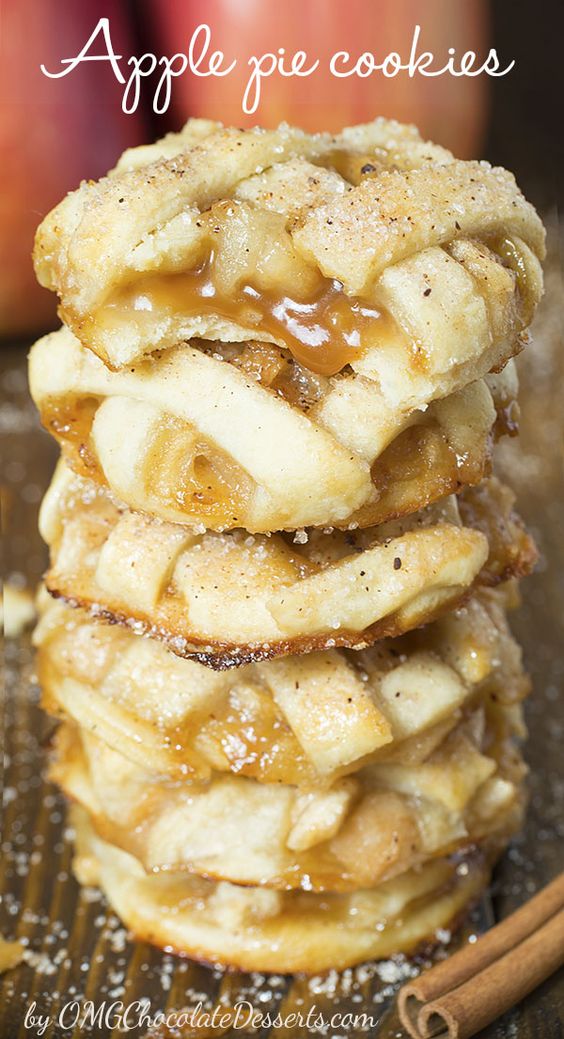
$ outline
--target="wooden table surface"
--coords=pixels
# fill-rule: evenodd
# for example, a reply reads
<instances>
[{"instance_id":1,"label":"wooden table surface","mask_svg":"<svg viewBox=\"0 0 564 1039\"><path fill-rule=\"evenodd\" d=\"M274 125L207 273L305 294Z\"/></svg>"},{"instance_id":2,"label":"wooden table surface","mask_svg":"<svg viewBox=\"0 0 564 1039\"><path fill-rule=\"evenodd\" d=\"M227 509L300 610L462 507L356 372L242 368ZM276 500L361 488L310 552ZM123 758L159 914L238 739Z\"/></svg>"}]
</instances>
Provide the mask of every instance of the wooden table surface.
<instances>
[{"instance_id":1,"label":"wooden table surface","mask_svg":"<svg viewBox=\"0 0 564 1039\"><path fill-rule=\"evenodd\" d=\"M5 766L3 776L4 805L1 830L0 889L3 893L0 936L24 939L28 949L25 962L0 977L0 1039L42 1035L49 1039L96 1036L100 1039L121 1034L109 1027L72 1027L73 1000L102 1002L148 1000L151 1016L167 1007L176 1009L205 1002L249 1000L260 1011L305 1012L313 1005L328 1019L334 1014L366 1014L373 1020L366 1029L349 1018L322 1033L330 1037L367 1034L384 1039L402 1036L393 1005L399 981L417 967L402 960L307 980L214 971L162 953L143 944L131 942L98 893L80 890L71 875L71 849L62 798L41 776L52 723L39 711L28 635L6 643L6 692L4 710ZM520 440L500 444L497 467L515 487L521 512L536 537L541 553L539 568L523 587L523 604L513 618L513 628L522 643L535 688L527 710L530 738L526 753L531 768L530 805L526 827L497 868L491 894L471 926L477 929L489 911L499 918L509 913L564 867L564 363L562 278L554 258L548 267L547 294L535 326L534 341L520 360L522 419ZM8 504L4 518L4 572L31 588L39 580L47 555L36 530L38 505L57 455L54 444L40 429L26 389L25 348L3 347L0 352L2 483L8 487ZM487 1039L561 1039L564 1033L564 972L559 973L487 1031ZM155 1034L161 1039L187 1039L207 1033L173 1030L152 1032L145 1026L126 1033L134 1037ZM311 1033L301 1027L259 1028L258 1036L300 1037ZM249 1035L248 1028L222 1032L216 1028L210 1035ZM67 1004L66 1019L58 1023L57 1014ZM38 1015L50 1018L44 1028Z\"/></svg>"}]
</instances>

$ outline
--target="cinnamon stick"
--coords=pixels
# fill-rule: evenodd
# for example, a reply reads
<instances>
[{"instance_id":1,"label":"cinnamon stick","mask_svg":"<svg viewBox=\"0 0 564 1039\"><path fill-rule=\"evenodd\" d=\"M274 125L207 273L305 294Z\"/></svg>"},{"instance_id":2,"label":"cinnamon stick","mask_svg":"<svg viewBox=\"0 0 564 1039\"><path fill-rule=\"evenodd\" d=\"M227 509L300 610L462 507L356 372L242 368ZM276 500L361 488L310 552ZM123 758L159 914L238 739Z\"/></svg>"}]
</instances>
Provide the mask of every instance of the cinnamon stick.
<instances>
[{"instance_id":1,"label":"cinnamon stick","mask_svg":"<svg viewBox=\"0 0 564 1039\"><path fill-rule=\"evenodd\" d=\"M414 1039L429 1039L434 1036L443 1036L449 1039L468 1039L522 999L564 962L564 872L518 910L484 935L400 990L398 1000L400 1019L404 1027Z\"/></svg>"}]
</instances>

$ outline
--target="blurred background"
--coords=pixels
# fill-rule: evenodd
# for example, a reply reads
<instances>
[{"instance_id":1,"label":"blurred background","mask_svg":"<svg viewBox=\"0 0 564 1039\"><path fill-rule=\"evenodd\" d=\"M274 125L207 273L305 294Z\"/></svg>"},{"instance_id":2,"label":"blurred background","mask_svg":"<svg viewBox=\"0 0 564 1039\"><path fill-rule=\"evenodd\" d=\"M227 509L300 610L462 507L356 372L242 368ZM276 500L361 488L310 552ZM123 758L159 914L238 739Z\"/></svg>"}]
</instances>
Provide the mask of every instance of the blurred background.
<instances>
[{"instance_id":1,"label":"blurred background","mask_svg":"<svg viewBox=\"0 0 564 1039\"><path fill-rule=\"evenodd\" d=\"M459 157L484 157L513 169L524 192L544 211L561 202L563 65L559 49L562 9L560 0L546 0L536 7L526 0L189 0L0 0L0 338L23 338L47 329L56 322L54 296L36 286L30 260L34 229L46 212L84 177L97 178L113 165L124 148L178 127L191 115L206 116L237 125L258 122L269 127L284 119L312 130L332 130L382 114L415 123L424 135L451 148ZM434 79L407 76L336 79L321 69L308 79L274 77L265 83L258 113L244 119L240 101L248 75L247 56L284 47L289 54L301 48L327 66L329 55L344 49L355 55L369 49L381 57L394 50L408 54L415 24L422 25L421 47L443 56L451 45L459 54L471 49L485 58L490 47L496 47L503 67L515 58L516 66L506 77L455 78L447 75ZM102 15L109 17L115 50L126 57L147 52L170 55L185 48L195 28L204 21L211 25L213 46L239 59L237 69L227 79L197 78L188 74L173 82L173 103L165 117L153 115L151 80L144 84L145 106L132 116L121 113L122 90L106 63L86 63L61 80L46 79L38 66L59 70L61 58L78 54Z\"/></svg>"}]
</instances>

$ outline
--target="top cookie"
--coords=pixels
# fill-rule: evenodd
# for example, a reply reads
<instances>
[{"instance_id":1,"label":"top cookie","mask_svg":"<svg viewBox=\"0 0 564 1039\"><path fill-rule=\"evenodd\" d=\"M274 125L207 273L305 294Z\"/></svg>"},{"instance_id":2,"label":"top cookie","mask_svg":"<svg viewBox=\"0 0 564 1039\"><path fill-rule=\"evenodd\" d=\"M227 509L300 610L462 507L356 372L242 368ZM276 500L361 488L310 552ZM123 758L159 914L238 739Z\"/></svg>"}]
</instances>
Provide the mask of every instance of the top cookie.
<instances>
[{"instance_id":1,"label":"top cookie","mask_svg":"<svg viewBox=\"0 0 564 1039\"><path fill-rule=\"evenodd\" d=\"M338 136L308 134L284 125L275 131L226 129L217 124L192 119L182 131L152 145L126 152L113 172L98 182L86 182L57 206L40 225L35 246L35 266L41 283L59 292L62 316L78 338L114 369L122 368L143 355L193 337L239 343L250 338L284 347L302 366L327 377L346 370L378 382L388 407L419 407L452 391L463 367L465 384L501 367L516 350L540 296L544 233L540 219L519 191L511 174L486 163L456 161L447 150L422 141L415 128L380 119L370 124L346 129Z\"/></svg>"}]
</instances>

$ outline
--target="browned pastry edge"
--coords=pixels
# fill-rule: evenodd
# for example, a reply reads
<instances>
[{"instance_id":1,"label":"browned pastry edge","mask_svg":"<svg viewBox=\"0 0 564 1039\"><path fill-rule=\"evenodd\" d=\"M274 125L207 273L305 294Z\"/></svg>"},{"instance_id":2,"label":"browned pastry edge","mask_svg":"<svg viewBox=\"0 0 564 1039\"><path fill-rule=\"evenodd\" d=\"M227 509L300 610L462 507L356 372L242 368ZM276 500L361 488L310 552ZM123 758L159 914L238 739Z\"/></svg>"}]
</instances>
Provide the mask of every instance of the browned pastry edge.
<instances>
[{"instance_id":1,"label":"browned pastry edge","mask_svg":"<svg viewBox=\"0 0 564 1039\"><path fill-rule=\"evenodd\" d=\"M479 872L481 876L481 883L478 891L472 894L464 905L447 923L451 935L456 935L480 900L491 879L491 872L495 864L507 846L508 836L502 837L491 837L458 850L447 858L454 863L467 864L470 872ZM228 962L222 957L212 958L193 948L188 952L167 942L166 951L181 958L212 968L220 967L228 973L248 970L248 966L241 961L236 961L231 957ZM415 963L429 957L442 943L435 932L422 939L417 939L414 944L402 949ZM163 945L149 928L127 926L133 940L144 941L161 950ZM442 895L454 890L457 884L457 877L455 872L451 879L433 894ZM289 969L281 971L277 969L276 974L293 974L296 978L305 977L312 971ZM324 975L332 967L314 972Z\"/></svg>"},{"instance_id":2,"label":"browned pastry edge","mask_svg":"<svg viewBox=\"0 0 564 1039\"><path fill-rule=\"evenodd\" d=\"M48 591L53 598L60 599L71 607L85 610L89 615L106 623L134 627L136 632L159 640L180 657L194 660L217 671L221 671L286 655L301 655L329 648L364 649L379 639L394 638L413 628L413 624L402 626L397 619L397 614L391 614L360 632L341 631L336 633L299 637L261 644L210 643L194 638L190 640L149 623L139 616L125 614L98 606L93 607L89 601L65 594L58 589L50 587L48 574L45 583ZM425 614L425 623L433 621L446 611L463 604L468 598L472 590L465 589L463 594L452 599L435 610Z\"/></svg>"},{"instance_id":3,"label":"browned pastry edge","mask_svg":"<svg viewBox=\"0 0 564 1039\"><path fill-rule=\"evenodd\" d=\"M510 579L523 577L531 572L538 558L536 546L520 518L511 506L513 496L510 490L496 483L499 497L494 517L487 494L481 486L465 489L464 497L458 498L463 524L487 534L490 544L489 556L476 581L458 595L454 593L433 610L426 610L419 624L412 617L402 625L400 611L390 614L359 632L343 630L286 639L275 642L240 644L219 641L212 643L196 638L188 639L151 623L138 614L124 613L108 604L104 607L71 594L60 585L55 585L48 571L45 580L46 588L55 599L60 598L70 606L84 609L88 614L106 623L133 627L136 632L159 640L180 657L191 659L218 671L292 654L300 655L328 648L364 649L380 639L397 637L408 630L431 622L446 612L464 603L479 586L493 587Z\"/></svg>"},{"instance_id":4,"label":"browned pastry edge","mask_svg":"<svg viewBox=\"0 0 564 1039\"><path fill-rule=\"evenodd\" d=\"M479 585L493 587L512 578L520 578L530 573L537 558L537 551L531 538L520 523L522 534L521 542L515 545L509 559L499 568L486 564L477 581L458 596L453 596L433 610L425 612L424 620L418 625L412 621L402 626L397 613L389 615L360 632L342 631L282 640L263 644L237 644L216 642L212 645L196 638L189 640L149 623L138 615L127 615L115 610L94 606L87 600L68 595L49 584L49 573L46 577L46 587L53 598L62 600L71 607L84 609L89 615L103 622L135 628L136 632L161 641L178 656L194 660L217 671L228 669L292 654L301 655L329 648L364 649L380 639L397 637L414 628L423 626L467 601Z\"/></svg>"},{"instance_id":5,"label":"browned pastry edge","mask_svg":"<svg viewBox=\"0 0 564 1039\"><path fill-rule=\"evenodd\" d=\"M484 854L478 868L484 869L484 881L481 893L472 897L464 907L449 922L448 928L452 937L456 936L470 915L477 906L491 879L490 875L497 857L503 853L501 849L490 863ZM227 963L222 959L213 960L193 951L188 953L167 943L166 952L177 957L211 969L221 968L224 973L246 972L247 968L241 963L231 962ZM407 947L401 955L408 955L415 964L428 959L441 947L442 943L435 932L412 947ZM147 943L157 949L163 948L151 931L138 929L134 930L129 929L130 933L135 941ZM284 976L290 975L297 979L309 977L308 973L302 970L275 972ZM454 888L454 881L435 892L440 895ZM314 973L328 974L333 968L327 970Z\"/></svg>"}]
</instances>

